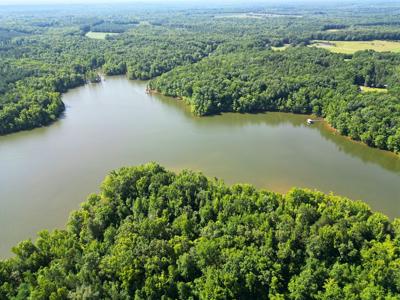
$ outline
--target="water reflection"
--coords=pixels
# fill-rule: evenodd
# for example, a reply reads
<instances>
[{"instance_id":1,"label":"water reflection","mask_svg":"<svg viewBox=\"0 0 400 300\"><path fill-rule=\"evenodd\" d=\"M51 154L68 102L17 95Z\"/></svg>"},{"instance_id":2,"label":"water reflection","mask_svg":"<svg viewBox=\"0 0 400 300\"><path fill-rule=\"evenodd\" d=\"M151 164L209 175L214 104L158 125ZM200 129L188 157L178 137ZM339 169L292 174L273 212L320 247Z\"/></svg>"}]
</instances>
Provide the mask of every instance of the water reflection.
<instances>
[{"instance_id":1,"label":"water reflection","mask_svg":"<svg viewBox=\"0 0 400 300\"><path fill-rule=\"evenodd\" d=\"M306 125L306 119L310 117L306 115L299 115L288 113L270 112L253 114L225 113L221 115L201 117L197 117L192 114L189 106L185 104L183 100L178 100L160 95L152 95L152 98L157 100L164 105L174 109L180 110L186 118L187 121L203 127L227 126L232 128L253 125L266 125L270 127L275 127L287 124L293 127L307 127L313 130L317 130L324 139L335 144L338 150L345 153L366 163L371 163L376 164L392 172L400 173L400 156L390 152L369 147L359 142L353 141L346 137L344 137L337 133L324 121L314 123L312 126Z\"/></svg>"},{"instance_id":2,"label":"water reflection","mask_svg":"<svg viewBox=\"0 0 400 300\"><path fill-rule=\"evenodd\" d=\"M332 129L325 123L321 122L320 124L316 123L315 127L319 132L323 138L334 143L337 147L338 150L361 160L366 163L371 163L376 164L390 171L395 172L400 174L400 157L396 154L369 147L365 145L360 142L352 141L348 138L344 137L337 133Z\"/></svg>"}]
</instances>

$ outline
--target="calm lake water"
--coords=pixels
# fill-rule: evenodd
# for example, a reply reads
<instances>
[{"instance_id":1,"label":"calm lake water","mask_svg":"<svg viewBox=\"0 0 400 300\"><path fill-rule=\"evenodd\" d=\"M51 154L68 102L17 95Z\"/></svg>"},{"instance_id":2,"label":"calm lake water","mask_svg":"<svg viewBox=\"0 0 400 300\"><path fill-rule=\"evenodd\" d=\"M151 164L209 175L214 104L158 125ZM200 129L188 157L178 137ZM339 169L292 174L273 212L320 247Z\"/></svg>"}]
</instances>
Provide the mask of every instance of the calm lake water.
<instances>
[{"instance_id":1,"label":"calm lake water","mask_svg":"<svg viewBox=\"0 0 400 300\"><path fill-rule=\"evenodd\" d=\"M63 96L67 107L64 118L48 127L0 137L0 257L10 256L10 248L23 239L34 237L37 231L47 228L51 229L64 226L71 211L78 208L80 202L84 201L89 193L98 192L98 187L108 172L121 166L142 164L151 161L156 161L169 168L176 170L187 168L201 171L207 175L222 178L228 183L244 182L279 192L286 192L291 186L306 187L364 200L375 210L383 212L392 217L400 217L400 159L393 154L373 149L334 134L321 122L308 127L305 123L307 116L278 113L254 114L225 114L218 116L200 118L192 116L187 106L180 102L166 97L145 94L146 83L129 81L121 77L113 77L97 85L89 85L72 90Z\"/></svg>"}]
</instances>

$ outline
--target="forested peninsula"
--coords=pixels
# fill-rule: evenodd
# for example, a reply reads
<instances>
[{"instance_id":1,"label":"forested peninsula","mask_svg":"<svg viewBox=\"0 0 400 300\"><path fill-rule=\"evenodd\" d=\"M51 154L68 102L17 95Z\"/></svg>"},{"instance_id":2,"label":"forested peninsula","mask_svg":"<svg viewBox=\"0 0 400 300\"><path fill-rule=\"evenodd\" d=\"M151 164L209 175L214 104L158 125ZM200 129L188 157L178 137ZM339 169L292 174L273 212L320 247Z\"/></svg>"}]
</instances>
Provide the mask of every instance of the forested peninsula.
<instances>
[{"instance_id":1,"label":"forested peninsula","mask_svg":"<svg viewBox=\"0 0 400 300\"><path fill-rule=\"evenodd\" d=\"M370 146L398 153L400 149L400 95L399 82L400 54L388 50L381 53L371 50L364 50L348 54L332 53L329 48L336 41L348 41L399 40L400 28L396 18L396 4L385 6L378 10L360 10L357 3L352 9L352 16L342 14L347 8L324 6L321 14L308 7L280 8L238 8L235 14L230 9L174 10L167 13L161 10L148 14L146 9L126 8L126 12L109 15L107 9L99 7L95 13L74 11L71 15L59 12L56 17L45 10L36 17L27 17L10 10L0 16L0 135L47 125L58 119L65 109L60 95L68 90L88 82L99 82L99 74L112 75L126 75L129 79L152 80L149 87L166 95L184 98L198 116L208 115L231 111L242 112L281 111L315 115L326 118L329 124L343 134ZM315 47L315 40L325 42L323 50Z\"/></svg>"},{"instance_id":2,"label":"forested peninsula","mask_svg":"<svg viewBox=\"0 0 400 300\"><path fill-rule=\"evenodd\" d=\"M198 63L177 68L151 81L150 87L168 96L181 97L192 106L193 112L199 115L209 115L224 112L253 112L278 111L317 115L323 117L342 134L363 142L371 146L396 152L400 151L400 92L398 84L398 67L400 56L392 54L382 54L370 51L356 53L349 62L343 55L333 54L325 50L305 47L294 47L283 51L260 50L218 55L214 55ZM374 87L389 87L388 93L363 93L359 86Z\"/></svg>"},{"instance_id":3,"label":"forested peninsula","mask_svg":"<svg viewBox=\"0 0 400 300\"><path fill-rule=\"evenodd\" d=\"M294 189L284 195L256 189L252 186L240 184L229 187L221 181L208 178L199 173L184 171L178 174L166 170L158 164L152 163L137 167L127 167L111 172L103 182L100 193L91 195L78 211L72 212L66 230L42 231L35 242L25 241L13 249L15 257L0 262L0 299L398 299L400 292L400 219L391 220L379 213L373 213L367 205L344 198L303 189Z\"/></svg>"}]
</instances>

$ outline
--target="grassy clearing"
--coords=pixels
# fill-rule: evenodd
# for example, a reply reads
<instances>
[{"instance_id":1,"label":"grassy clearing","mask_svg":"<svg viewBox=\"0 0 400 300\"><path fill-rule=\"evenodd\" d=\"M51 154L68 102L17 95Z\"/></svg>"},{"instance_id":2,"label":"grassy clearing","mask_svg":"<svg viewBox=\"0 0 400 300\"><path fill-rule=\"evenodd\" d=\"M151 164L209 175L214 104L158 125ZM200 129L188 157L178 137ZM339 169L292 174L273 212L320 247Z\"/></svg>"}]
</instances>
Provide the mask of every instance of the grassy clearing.
<instances>
[{"instance_id":1,"label":"grassy clearing","mask_svg":"<svg viewBox=\"0 0 400 300\"><path fill-rule=\"evenodd\" d=\"M239 19L245 18L249 18L260 19L263 17L256 15L255 15L248 13L238 13L236 14L226 14L216 15L213 17L217 19L232 18L241 18Z\"/></svg>"},{"instance_id":2,"label":"grassy clearing","mask_svg":"<svg viewBox=\"0 0 400 300\"><path fill-rule=\"evenodd\" d=\"M370 87L360 86L361 91L364 93L376 92L381 93L386 93L388 92L387 89L383 88L376 88Z\"/></svg>"},{"instance_id":3,"label":"grassy clearing","mask_svg":"<svg viewBox=\"0 0 400 300\"><path fill-rule=\"evenodd\" d=\"M291 44L286 44L280 47L272 47L270 48L274 51L283 51L287 49L290 45Z\"/></svg>"},{"instance_id":4,"label":"grassy clearing","mask_svg":"<svg viewBox=\"0 0 400 300\"><path fill-rule=\"evenodd\" d=\"M118 35L118 33L104 32L95 32L89 31L91 32L86 33L86 37L94 39L100 39L104 40L105 39L107 35Z\"/></svg>"},{"instance_id":5,"label":"grassy clearing","mask_svg":"<svg viewBox=\"0 0 400 300\"><path fill-rule=\"evenodd\" d=\"M345 30L343 29L329 29L324 31L328 32L339 32Z\"/></svg>"},{"instance_id":6,"label":"grassy clearing","mask_svg":"<svg viewBox=\"0 0 400 300\"><path fill-rule=\"evenodd\" d=\"M326 49L336 53L352 54L358 51L365 50L373 50L379 52L400 52L400 42L392 41L375 40L373 41L316 41L310 46Z\"/></svg>"}]
</instances>

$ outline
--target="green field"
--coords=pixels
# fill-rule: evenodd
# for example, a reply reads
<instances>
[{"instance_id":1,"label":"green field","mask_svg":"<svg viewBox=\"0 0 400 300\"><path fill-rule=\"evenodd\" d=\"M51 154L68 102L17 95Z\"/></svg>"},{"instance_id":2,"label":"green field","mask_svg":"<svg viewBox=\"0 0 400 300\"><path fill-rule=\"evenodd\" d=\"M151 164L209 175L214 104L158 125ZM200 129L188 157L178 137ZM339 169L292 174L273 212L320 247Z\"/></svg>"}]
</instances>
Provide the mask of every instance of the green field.
<instances>
[{"instance_id":1,"label":"green field","mask_svg":"<svg viewBox=\"0 0 400 300\"><path fill-rule=\"evenodd\" d=\"M107 35L118 35L118 33L104 32L93 32L91 31L86 34L86 37L94 39L105 39Z\"/></svg>"},{"instance_id":2,"label":"green field","mask_svg":"<svg viewBox=\"0 0 400 300\"><path fill-rule=\"evenodd\" d=\"M291 14L287 14L267 13L254 13L250 12L248 13L229 13L216 15L213 17L217 19L228 18L252 18L256 19L275 18L283 18L287 17L296 18L301 18L302 16L303 15Z\"/></svg>"},{"instance_id":3,"label":"green field","mask_svg":"<svg viewBox=\"0 0 400 300\"><path fill-rule=\"evenodd\" d=\"M287 49L290 45L291 44L286 44L280 47L272 47L270 48L274 51L283 51Z\"/></svg>"},{"instance_id":4,"label":"green field","mask_svg":"<svg viewBox=\"0 0 400 300\"><path fill-rule=\"evenodd\" d=\"M226 14L216 15L213 17L217 19L230 18L237 18L241 19L244 18L248 18L261 19L262 17L262 16L250 14L251 13L237 13L235 14Z\"/></svg>"},{"instance_id":5,"label":"green field","mask_svg":"<svg viewBox=\"0 0 400 300\"><path fill-rule=\"evenodd\" d=\"M364 93L375 92L382 93L386 93L388 92L387 89L383 88L377 88L362 86L360 86L361 91Z\"/></svg>"},{"instance_id":6,"label":"green field","mask_svg":"<svg viewBox=\"0 0 400 300\"><path fill-rule=\"evenodd\" d=\"M400 52L400 42L392 41L375 40L373 41L316 41L310 46L327 49L333 52L337 53L352 54L358 51L371 49L378 52Z\"/></svg>"}]
</instances>

